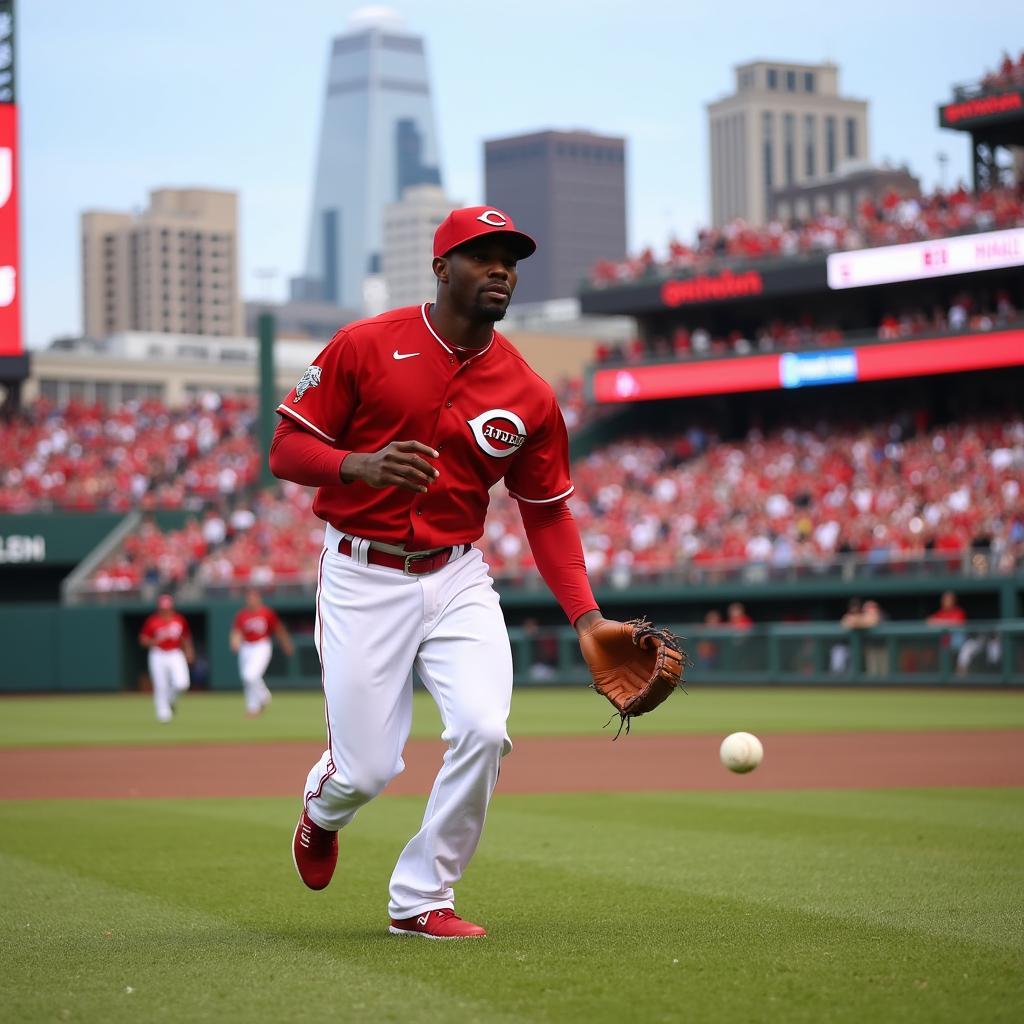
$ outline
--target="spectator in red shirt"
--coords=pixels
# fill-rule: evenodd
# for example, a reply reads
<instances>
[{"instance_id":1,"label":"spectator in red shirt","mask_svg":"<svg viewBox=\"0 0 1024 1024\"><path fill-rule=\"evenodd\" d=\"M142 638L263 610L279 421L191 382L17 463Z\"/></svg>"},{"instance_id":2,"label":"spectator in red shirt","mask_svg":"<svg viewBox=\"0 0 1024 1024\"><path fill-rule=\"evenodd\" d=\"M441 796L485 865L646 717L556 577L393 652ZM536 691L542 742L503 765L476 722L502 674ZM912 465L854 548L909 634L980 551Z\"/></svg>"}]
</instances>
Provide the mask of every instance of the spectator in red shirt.
<instances>
[{"instance_id":1,"label":"spectator in red shirt","mask_svg":"<svg viewBox=\"0 0 1024 1024\"><path fill-rule=\"evenodd\" d=\"M740 602L733 602L728 605L727 612L728 617L726 625L729 627L742 630L747 630L753 627L753 621L746 612L744 605Z\"/></svg>"},{"instance_id":2,"label":"spectator in red shirt","mask_svg":"<svg viewBox=\"0 0 1024 1024\"><path fill-rule=\"evenodd\" d=\"M951 626L963 624L966 620L966 615L963 609L958 605L956 595L952 590L947 590L942 593L940 600L940 608L926 619L928 625Z\"/></svg>"}]
</instances>

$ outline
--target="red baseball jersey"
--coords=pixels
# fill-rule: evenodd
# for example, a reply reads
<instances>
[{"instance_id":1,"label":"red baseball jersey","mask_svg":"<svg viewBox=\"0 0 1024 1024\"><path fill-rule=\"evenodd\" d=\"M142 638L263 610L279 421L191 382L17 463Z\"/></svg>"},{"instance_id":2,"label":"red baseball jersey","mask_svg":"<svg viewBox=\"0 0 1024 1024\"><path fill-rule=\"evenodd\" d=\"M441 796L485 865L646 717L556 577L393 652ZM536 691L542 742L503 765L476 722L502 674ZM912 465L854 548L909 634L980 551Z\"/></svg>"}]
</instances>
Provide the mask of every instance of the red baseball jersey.
<instances>
[{"instance_id":1,"label":"red baseball jersey","mask_svg":"<svg viewBox=\"0 0 1024 1024\"><path fill-rule=\"evenodd\" d=\"M190 629L186 620L180 613L175 612L168 619L157 613L151 614L145 621L139 634L151 638L154 642L153 646L166 650L175 650L181 648L184 639L191 637Z\"/></svg>"},{"instance_id":2,"label":"red baseball jersey","mask_svg":"<svg viewBox=\"0 0 1024 1024\"><path fill-rule=\"evenodd\" d=\"M240 632L245 642L255 642L267 638L277 627L280 621L277 615L271 608L263 607L257 610L253 610L246 607L239 611L234 620L234 628Z\"/></svg>"},{"instance_id":3,"label":"red baseball jersey","mask_svg":"<svg viewBox=\"0 0 1024 1024\"><path fill-rule=\"evenodd\" d=\"M319 487L313 506L314 513L340 531L417 550L474 542L482 535L490 488L503 477L511 495L521 501L540 504L559 501L572 493L566 428L553 390L497 331L488 347L464 359L432 328L427 304L391 311L340 329L276 410L341 451L376 452L392 441L417 440L439 452L438 460L426 459L441 471L425 495L394 487L375 489L360 481Z\"/></svg>"},{"instance_id":4,"label":"red baseball jersey","mask_svg":"<svg viewBox=\"0 0 1024 1024\"><path fill-rule=\"evenodd\" d=\"M962 624L966 622L966 614L964 610L959 607L948 609L941 609L932 614L929 618L932 622L955 624Z\"/></svg>"}]
</instances>

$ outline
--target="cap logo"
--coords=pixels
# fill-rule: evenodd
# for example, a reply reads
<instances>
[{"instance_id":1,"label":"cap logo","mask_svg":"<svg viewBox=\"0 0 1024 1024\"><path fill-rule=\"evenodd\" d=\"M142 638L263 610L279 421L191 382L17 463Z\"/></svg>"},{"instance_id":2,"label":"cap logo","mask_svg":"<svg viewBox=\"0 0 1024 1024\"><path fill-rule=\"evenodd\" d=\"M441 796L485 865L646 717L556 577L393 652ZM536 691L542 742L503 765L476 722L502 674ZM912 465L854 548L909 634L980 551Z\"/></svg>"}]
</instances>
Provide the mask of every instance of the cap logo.
<instances>
[{"instance_id":1,"label":"cap logo","mask_svg":"<svg viewBox=\"0 0 1024 1024\"><path fill-rule=\"evenodd\" d=\"M493 210L487 210L475 219L491 227L503 227L507 226L508 221L500 212Z\"/></svg>"}]
</instances>

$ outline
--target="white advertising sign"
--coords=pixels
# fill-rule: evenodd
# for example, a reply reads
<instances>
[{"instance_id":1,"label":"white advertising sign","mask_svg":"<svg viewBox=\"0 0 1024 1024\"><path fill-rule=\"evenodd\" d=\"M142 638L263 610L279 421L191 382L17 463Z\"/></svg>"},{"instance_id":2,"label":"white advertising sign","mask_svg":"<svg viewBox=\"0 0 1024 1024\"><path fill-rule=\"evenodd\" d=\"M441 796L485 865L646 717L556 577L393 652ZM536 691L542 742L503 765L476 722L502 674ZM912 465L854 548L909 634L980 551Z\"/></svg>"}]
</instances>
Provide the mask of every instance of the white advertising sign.
<instances>
[{"instance_id":1,"label":"white advertising sign","mask_svg":"<svg viewBox=\"0 0 1024 1024\"><path fill-rule=\"evenodd\" d=\"M877 248L834 253L827 256L827 279L830 289L843 289L914 280L1024 265L1024 228L1005 230Z\"/></svg>"}]
</instances>

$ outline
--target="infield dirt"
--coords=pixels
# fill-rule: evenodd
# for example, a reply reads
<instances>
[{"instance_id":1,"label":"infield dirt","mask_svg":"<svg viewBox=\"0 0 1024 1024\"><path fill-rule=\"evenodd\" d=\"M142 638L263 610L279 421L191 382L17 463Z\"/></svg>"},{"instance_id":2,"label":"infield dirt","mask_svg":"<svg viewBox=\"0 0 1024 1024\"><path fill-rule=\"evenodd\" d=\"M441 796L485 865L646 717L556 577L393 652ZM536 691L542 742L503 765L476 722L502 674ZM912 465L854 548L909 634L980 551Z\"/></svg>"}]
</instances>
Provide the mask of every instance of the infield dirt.
<instances>
[{"instance_id":1,"label":"infield dirt","mask_svg":"<svg viewBox=\"0 0 1024 1024\"><path fill-rule=\"evenodd\" d=\"M969 787L1024 786L1024 729L947 732L778 734L765 736L765 761L755 772L739 777L723 769L718 758L719 735L647 736L547 738L530 737L515 741L514 753L503 762L498 793L709 790L845 789L964 786ZM310 741L308 742L0 749L0 799L97 798L157 798L297 796L308 771L323 749ZM440 741L410 740L405 751L406 770L391 782L385 793L403 795L428 794L445 749Z\"/></svg>"}]
</instances>

